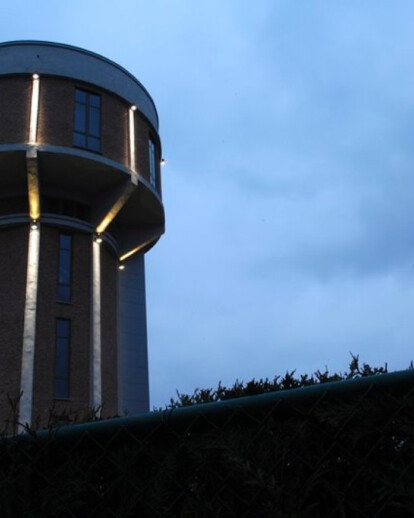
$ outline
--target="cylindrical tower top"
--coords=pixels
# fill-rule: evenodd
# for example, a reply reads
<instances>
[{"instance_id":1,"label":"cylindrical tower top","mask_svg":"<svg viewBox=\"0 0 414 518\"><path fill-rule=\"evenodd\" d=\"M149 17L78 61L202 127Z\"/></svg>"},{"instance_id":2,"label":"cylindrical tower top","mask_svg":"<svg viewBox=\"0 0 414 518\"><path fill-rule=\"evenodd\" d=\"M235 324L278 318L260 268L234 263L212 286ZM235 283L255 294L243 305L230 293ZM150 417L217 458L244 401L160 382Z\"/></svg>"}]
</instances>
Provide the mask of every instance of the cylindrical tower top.
<instances>
[{"instance_id":1,"label":"cylindrical tower top","mask_svg":"<svg viewBox=\"0 0 414 518\"><path fill-rule=\"evenodd\" d=\"M161 144L158 133L158 116L153 100L141 83L125 69L104 57L83 49L63 44L37 41L0 42L0 191L0 226L13 223L26 212L23 200L27 195L27 179L22 164L26 155L26 169L36 171L36 190L30 189L28 216L35 220L64 215L86 222L98 233L115 240L119 256L124 259L131 252L149 249L164 231L164 214L161 197ZM85 208L69 212L61 207L62 203ZM11 197L21 199L21 206L8 202Z\"/></svg>"},{"instance_id":2,"label":"cylindrical tower top","mask_svg":"<svg viewBox=\"0 0 414 518\"><path fill-rule=\"evenodd\" d=\"M0 43L0 75L36 73L69 78L98 86L118 95L136 107L150 122L158 132L158 114L153 100L142 84L128 71L114 62L98 54L70 45L40 41L14 41L10 42Z\"/></svg>"}]
</instances>

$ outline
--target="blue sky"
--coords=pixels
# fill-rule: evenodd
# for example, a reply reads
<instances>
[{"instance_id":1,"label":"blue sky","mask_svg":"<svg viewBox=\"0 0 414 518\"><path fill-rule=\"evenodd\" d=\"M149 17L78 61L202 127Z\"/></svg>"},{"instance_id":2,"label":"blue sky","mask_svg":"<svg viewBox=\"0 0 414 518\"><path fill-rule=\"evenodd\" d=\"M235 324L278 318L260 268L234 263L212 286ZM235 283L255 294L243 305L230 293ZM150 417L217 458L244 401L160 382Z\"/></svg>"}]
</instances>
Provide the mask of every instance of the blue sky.
<instances>
[{"instance_id":1,"label":"blue sky","mask_svg":"<svg viewBox=\"0 0 414 518\"><path fill-rule=\"evenodd\" d=\"M76 45L106 56L131 71L148 89L158 108L164 155L169 164L163 169L163 190L168 232L147 255L147 285L151 404L162 407L176 391L191 392L197 387L215 387L220 379L225 384L284 373L288 369L306 373L327 366L332 370L345 370L352 352L374 366L388 362L391 370L405 368L413 357L414 319L414 65L414 5L411 1L267 0L210 0L97 1L17 1L0 6L1 40L40 39Z\"/></svg>"}]
</instances>

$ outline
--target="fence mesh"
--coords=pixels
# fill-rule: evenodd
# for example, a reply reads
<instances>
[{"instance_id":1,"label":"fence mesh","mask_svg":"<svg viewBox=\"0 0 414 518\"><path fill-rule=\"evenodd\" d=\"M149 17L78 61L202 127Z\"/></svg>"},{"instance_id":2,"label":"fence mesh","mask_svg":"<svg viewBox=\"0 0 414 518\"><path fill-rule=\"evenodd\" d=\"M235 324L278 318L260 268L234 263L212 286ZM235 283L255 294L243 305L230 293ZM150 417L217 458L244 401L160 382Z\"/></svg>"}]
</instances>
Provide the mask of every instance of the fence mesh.
<instances>
[{"instance_id":1,"label":"fence mesh","mask_svg":"<svg viewBox=\"0 0 414 518\"><path fill-rule=\"evenodd\" d=\"M70 426L55 430L4 439L0 445L0 517L34 516L85 517L294 517L414 517L414 374L384 375L358 382L344 382L198 406L91 424Z\"/></svg>"}]
</instances>

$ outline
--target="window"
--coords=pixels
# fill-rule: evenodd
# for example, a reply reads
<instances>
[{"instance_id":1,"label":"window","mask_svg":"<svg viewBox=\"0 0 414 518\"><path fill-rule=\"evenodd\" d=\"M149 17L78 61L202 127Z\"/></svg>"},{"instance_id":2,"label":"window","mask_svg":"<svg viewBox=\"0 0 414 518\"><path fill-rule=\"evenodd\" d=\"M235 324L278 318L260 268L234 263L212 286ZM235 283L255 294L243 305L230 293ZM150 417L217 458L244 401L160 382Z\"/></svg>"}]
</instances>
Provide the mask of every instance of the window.
<instances>
[{"instance_id":1,"label":"window","mask_svg":"<svg viewBox=\"0 0 414 518\"><path fill-rule=\"evenodd\" d=\"M155 151L156 149L154 141L150 138L149 141L149 162L150 182L151 186L156 187L156 159L155 155L156 155Z\"/></svg>"},{"instance_id":2,"label":"window","mask_svg":"<svg viewBox=\"0 0 414 518\"><path fill-rule=\"evenodd\" d=\"M90 208L88 205L69 199L46 196L41 196L41 202L42 212L45 213L58 214L75 218L85 221L89 222L91 218L90 213Z\"/></svg>"},{"instance_id":3,"label":"window","mask_svg":"<svg viewBox=\"0 0 414 518\"><path fill-rule=\"evenodd\" d=\"M54 396L56 398L60 398L64 399L69 397L69 357L70 341L71 321L67 319L57 318L56 321L56 335L55 358Z\"/></svg>"},{"instance_id":4,"label":"window","mask_svg":"<svg viewBox=\"0 0 414 518\"><path fill-rule=\"evenodd\" d=\"M59 247L58 270L57 300L61 302L71 302L71 298L72 256L72 236L67 234L59 234Z\"/></svg>"},{"instance_id":5,"label":"window","mask_svg":"<svg viewBox=\"0 0 414 518\"><path fill-rule=\"evenodd\" d=\"M74 135L73 141L74 145L94 151L99 152L101 148L101 99L100 95L94 94L80 89L76 89L75 94L75 112Z\"/></svg>"}]
</instances>

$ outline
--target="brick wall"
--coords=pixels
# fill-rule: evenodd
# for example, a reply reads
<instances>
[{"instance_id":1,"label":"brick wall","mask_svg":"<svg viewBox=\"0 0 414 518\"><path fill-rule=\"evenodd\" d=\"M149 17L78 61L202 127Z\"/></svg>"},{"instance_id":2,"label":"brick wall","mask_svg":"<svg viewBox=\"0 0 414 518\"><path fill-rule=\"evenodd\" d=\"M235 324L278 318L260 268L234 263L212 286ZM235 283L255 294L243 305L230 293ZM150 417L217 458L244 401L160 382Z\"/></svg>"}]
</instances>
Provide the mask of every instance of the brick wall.
<instances>
[{"instance_id":1,"label":"brick wall","mask_svg":"<svg viewBox=\"0 0 414 518\"><path fill-rule=\"evenodd\" d=\"M27 214L29 209L28 204L28 195L23 195L19 196L15 196L7 198L0 198L0 216L14 214Z\"/></svg>"},{"instance_id":2,"label":"brick wall","mask_svg":"<svg viewBox=\"0 0 414 518\"><path fill-rule=\"evenodd\" d=\"M48 144L72 147L73 138L74 116L74 85L69 81L61 79L41 76L40 81L39 104L39 113L37 135L38 142L42 144Z\"/></svg>"},{"instance_id":3,"label":"brick wall","mask_svg":"<svg viewBox=\"0 0 414 518\"><path fill-rule=\"evenodd\" d=\"M0 144L13 143L24 143L28 142L30 113L30 105L32 90L32 82L30 77L26 76L17 76L15 77L2 77L0 80Z\"/></svg>"},{"instance_id":4,"label":"brick wall","mask_svg":"<svg viewBox=\"0 0 414 518\"><path fill-rule=\"evenodd\" d=\"M150 180L150 174L149 170L150 166L149 161L149 139L151 138L156 145L156 181L157 191L161 194L160 162L161 158L160 153L160 143L158 135L151 131L150 126L146 119L138 112L135 112L135 138L136 154L137 172L149 182Z\"/></svg>"},{"instance_id":5,"label":"brick wall","mask_svg":"<svg viewBox=\"0 0 414 518\"><path fill-rule=\"evenodd\" d=\"M129 137L128 130L129 106L114 95L107 94L102 94L102 154L122 164L129 168Z\"/></svg>"},{"instance_id":6,"label":"brick wall","mask_svg":"<svg viewBox=\"0 0 414 518\"><path fill-rule=\"evenodd\" d=\"M80 88L101 95L101 154L128 167L129 166L128 147L128 105L123 101L115 96L93 86L75 82L65 79L41 77L38 132L38 139L40 143L71 147L73 143L75 89Z\"/></svg>"},{"instance_id":7,"label":"brick wall","mask_svg":"<svg viewBox=\"0 0 414 518\"><path fill-rule=\"evenodd\" d=\"M75 89L80 88L101 95L102 102L101 123L101 154L129 168L129 104L116 96L91 85L87 85L63 78L40 76L40 83L38 125L37 132L37 139L39 144L46 144L69 147L73 147ZM9 143L27 143L29 133L30 111L32 88L32 80L30 76L0 78L0 144ZM152 138L156 144L157 189L160 193L160 142L157 134L152 132L149 122L136 110L135 115L135 138L137 171L149 181L149 167L148 138Z\"/></svg>"},{"instance_id":8,"label":"brick wall","mask_svg":"<svg viewBox=\"0 0 414 518\"><path fill-rule=\"evenodd\" d=\"M0 432L4 427L4 422L10 412L10 407L7 401L7 394L15 398L20 394L20 381L23 333L27 262L28 226L0 230L0 289L0 347L2 359L0 363Z\"/></svg>"},{"instance_id":9,"label":"brick wall","mask_svg":"<svg viewBox=\"0 0 414 518\"><path fill-rule=\"evenodd\" d=\"M59 229L42 225L41 230L37 325L36 332L35 376L33 410L33 418L40 416L42 424L46 422L49 414L49 410L55 407L58 414L64 410L83 413L87 410L90 404L90 316L91 238L88 234L78 233L72 233L73 252L72 271L72 303L57 302L58 257ZM71 320L70 364L69 385L69 399L65 401L54 399L53 388L55 361L55 353L56 321L57 317Z\"/></svg>"}]
</instances>

